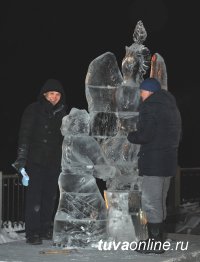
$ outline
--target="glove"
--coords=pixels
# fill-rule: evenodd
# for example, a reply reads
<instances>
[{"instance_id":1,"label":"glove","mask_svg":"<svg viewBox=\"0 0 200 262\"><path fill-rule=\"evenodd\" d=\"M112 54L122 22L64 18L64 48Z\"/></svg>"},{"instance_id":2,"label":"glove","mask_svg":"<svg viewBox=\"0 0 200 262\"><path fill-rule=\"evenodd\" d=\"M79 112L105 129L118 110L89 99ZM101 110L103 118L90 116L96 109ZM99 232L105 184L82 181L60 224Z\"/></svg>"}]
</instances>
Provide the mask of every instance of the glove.
<instances>
[{"instance_id":1,"label":"glove","mask_svg":"<svg viewBox=\"0 0 200 262\"><path fill-rule=\"evenodd\" d=\"M29 177L24 168L23 167L20 171L20 172L23 177L22 178L22 182L23 186L28 186L29 182Z\"/></svg>"},{"instance_id":2,"label":"glove","mask_svg":"<svg viewBox=\"0 0 200 262\"><path fill-rule=\"evenodd\" d=\"M28 149L27 151L27 145L24 144L22 145L18 148L17 154L18 156L16 160L12 165L16 170L16 171L20 173L21 169L25 167L26 163Z\"/></svg>"}]
</instances>

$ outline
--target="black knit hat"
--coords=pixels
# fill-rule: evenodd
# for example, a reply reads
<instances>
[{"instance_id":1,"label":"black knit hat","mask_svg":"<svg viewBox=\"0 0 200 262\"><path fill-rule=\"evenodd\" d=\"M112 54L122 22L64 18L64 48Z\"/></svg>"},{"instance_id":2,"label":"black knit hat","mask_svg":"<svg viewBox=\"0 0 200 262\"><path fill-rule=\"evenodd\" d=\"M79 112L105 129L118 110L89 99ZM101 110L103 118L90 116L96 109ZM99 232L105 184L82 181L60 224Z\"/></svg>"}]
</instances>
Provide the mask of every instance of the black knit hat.
<instances>
[{"instance_id":1,"label":"black knit hat","mask_svg":"<svg viewBox=\"0 0 200 262\"><path fill-rule=\"evenodd\" d=\"M44 98L44 93L51 91L59 92L61 94L61 98L60 102L65 103L65 93L62 85L58 80L54 79L48 79L42 87L40 91L40 93L38 97L38 99Z\"/></svg>"},{"instance_id":2,"label":"black knit hat","mask_svg":"<svg viewBox=\"0 0 200 262\"><path fill-rule=\"evenodd\" d=\"M161 88L161 86L157 79L153 78L148 78L146 79L141 83L140 88L142 90L146 90L152 92L156 92L160 90Z\"/></svg>"},{"instance_id":3,"label":"black knit hat","mask_svg":"<svg viewBox=\"0 0 200 262\"><path fill-rule=\"evenodd\" d=\"M58 92L62 94L63 92L63 87L62 85L58 80L54 79L48 79L43 86L40 93L45 93L50 91L54 91Z\"/></svg>"}]
</instances>

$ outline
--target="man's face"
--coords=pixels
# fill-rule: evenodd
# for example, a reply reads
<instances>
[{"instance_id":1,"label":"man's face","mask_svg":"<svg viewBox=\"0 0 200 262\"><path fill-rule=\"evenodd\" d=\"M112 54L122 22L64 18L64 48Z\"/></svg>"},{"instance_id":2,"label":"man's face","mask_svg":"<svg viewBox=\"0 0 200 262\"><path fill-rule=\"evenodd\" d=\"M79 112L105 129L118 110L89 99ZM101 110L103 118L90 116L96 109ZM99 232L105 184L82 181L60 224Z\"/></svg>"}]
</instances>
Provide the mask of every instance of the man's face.
<instances>
[{"instance_id":1,"label":"man's face","mask_svg":"<svg viewBox=\"0 0 200 262\"><path fill-rule=\"evenodd\" d=\"M149 97L149 96L153 94L154 93L146 90L140 90L140 96L142 100L143 101Z\"/></svg>"},{"instance_id":2,"label":"man's face","mask_svg":"<svg viewBox=\"0 0 200 262\"><path fill-rule=\"evenodd\" d=\"M59 101L61 97L61 94L58 92L54 91L50 91L46 93L44 93L45 98L53 105L56 105Z\"/></svg>"}]
</instances>

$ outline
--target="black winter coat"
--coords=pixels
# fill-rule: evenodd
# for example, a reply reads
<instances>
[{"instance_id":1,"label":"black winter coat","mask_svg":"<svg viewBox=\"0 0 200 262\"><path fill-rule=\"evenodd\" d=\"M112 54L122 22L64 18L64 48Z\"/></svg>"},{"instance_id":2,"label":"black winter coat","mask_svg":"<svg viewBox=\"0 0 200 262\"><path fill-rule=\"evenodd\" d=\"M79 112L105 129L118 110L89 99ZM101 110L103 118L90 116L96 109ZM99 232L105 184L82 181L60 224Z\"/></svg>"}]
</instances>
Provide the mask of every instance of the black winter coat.
<instances>
[{"instance_id":1,"label":"black winter coat","mask_svg":"<svg viewBox=\"0 0 200 262\"><path fill-rule=\"evenodd\" d=\"M54 107L50 102L46 100L42 93L37 102L31 104L26 108L24 112L21 120L21 124L19 132L19 147L24 147L24 146L28 149L27 156L27 160L26 164L28 165L32 163L37 164L48 167L57 169L61 167L62 144L63 138L60 128L62 123L62 119L66 114L65 105L60 100Z\"/></svg>"},{"instance_id":2,"label":"black winter coat","mask_svg":"<svg viewBox=\"0 0 200 262\"><path fill-rule=\"evenodd\" d=\"M139 174L149 176L175 176L177 169L177 157L178 149L181 133L181 118L179 110L178 110L174 96L170 92L163 90L154 93L141 103L139 110L139 120L137 126L137 131L130 132L127 137L130 142L137 144L141 144L138 162Z\"/></svg>"}]
</instances>

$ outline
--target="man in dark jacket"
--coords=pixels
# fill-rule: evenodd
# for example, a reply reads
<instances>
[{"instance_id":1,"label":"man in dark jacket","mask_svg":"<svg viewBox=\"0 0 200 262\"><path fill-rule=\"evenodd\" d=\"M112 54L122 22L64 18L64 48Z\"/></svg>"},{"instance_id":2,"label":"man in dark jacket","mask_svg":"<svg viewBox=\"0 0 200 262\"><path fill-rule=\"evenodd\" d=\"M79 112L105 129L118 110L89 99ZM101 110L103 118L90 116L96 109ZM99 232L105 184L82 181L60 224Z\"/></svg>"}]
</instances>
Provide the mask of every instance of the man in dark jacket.
<instances>
[{"instance_id":1,"label":"man in dark jacket","mask_svg":"<svg viewBox=\"0 0 200 262\"><path fill-rule=\"evenodd\" d=\"M63 88L60 82L54 79L48 79L41 89L38 99L35 103L30 104L25 110L22 117L19 133L18 148L17 154L18 152L17 160L12 164L18 172L25 166L30 179L26 192L25 221L25 227L27 243L32 244L42 244L42 239L51 239L52 236L50 231L55 202L57 193L58 177L60 173L62 148L62 142L63 138L60 130L62 119L66 114L65 101L65 96Z\"/></svg>"},{"instance_id":2,"label":"man in dark jacket","mask_svg":"<svg viewBox=\"0 0 200 262\"><path fill-rule=\"evenodd\" d=\"M161 89L160 83L154 78L148 78L140 84L140 95L142 99L142 102L139 109L139 119L136 130L129 133L127 138L132 143L141 145L139 154L138 155L138 162L139 174L143 176L142 193L142 209L146 212L148 224L147 223L149 238L148 240L154 240L163 242L163 222L166 217L166 199L171 177L175 176L177 169L177 154L181 132L181 117L174 96L168 91ZM160 253L164 250L157 248L154 250L149 250L143 245L139 251L145 253Z\"/></svg>"}]
</instances>

